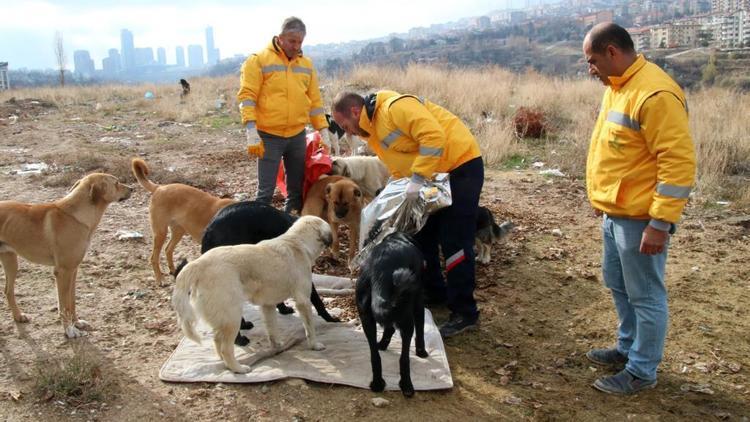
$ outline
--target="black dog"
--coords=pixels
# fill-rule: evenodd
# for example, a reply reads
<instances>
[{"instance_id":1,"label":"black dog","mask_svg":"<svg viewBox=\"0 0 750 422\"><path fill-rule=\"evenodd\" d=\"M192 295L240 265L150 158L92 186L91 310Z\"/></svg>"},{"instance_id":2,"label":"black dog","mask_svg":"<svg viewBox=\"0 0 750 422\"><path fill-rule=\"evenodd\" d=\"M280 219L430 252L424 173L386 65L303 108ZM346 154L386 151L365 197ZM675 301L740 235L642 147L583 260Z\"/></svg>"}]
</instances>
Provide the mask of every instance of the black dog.
<instances>
[{"instance_id":1,"label":"black dog","mask_svg":"<svg viewBox=\"0 0 750 422\"><path fill-rule=\"evenodd\" d=\"M338 139L342 138L345 134L345 130L342 128L335 122L330 114L325 114L328 125L328 129L332 134L336 135Z\"/></svg>"},{"instance_id":2,"label":"black dog","mask_svg":"<svg viewBox=\"0 0 750 422\"><path fill-rule=\"evenodd\" d=\"M190 84L184 79L180 79L180 81L179 82L182 88L182 93L181 91L180 97L183 98L190 94Z\"/></svg>"},{"instance_id":3,"label":"black dog","mask_svg":"<svg viewBox=\"0 0 750 422\"><path fill-rule=\"evenodd\" d=\"M202 238L201 253L219 246L228 246L242 244L255 244L263 240L275 238L286 232L294 222L296 218L269 205L252 201L244 201L228 205L220 210L208 225ZM320 316L327 322L339 322L339 320L328 313L313 284L311 294L311 301ZM293 313L294 309L280 302L277 306L278 311L283 314ZM249 343L248 339L239 332L235 340L235 344L243 346ZM242 318L241 329L253 329L253 323Z\"/></svg>"},{"instance_id":4,"label":"black dog","mask_svg":"<svg viewBox=\"0 0 750 422\"><path fill-rule=\"evenodd\" d=\"M375 246L361 268L361 272L356 285L356 300L359 315L370 349L373 378L369 388L376 393L384 390L385 382L382 376L382 367L378 349L386 350L395 331L394 325L399 328L402 341L402 348L399 362L400 374L399 386L403 394L408 397L414 396L414 389L410 375L409 350L413 333L416 332L416 355L422 358L428 357L424 339L424 306L421 283L423 264L423 257L412 238L407 234L396 232L385 237L382 242ZM376 336L376 322L384 327L383 337L378 344Z\"/></svg>"}]
</instances>

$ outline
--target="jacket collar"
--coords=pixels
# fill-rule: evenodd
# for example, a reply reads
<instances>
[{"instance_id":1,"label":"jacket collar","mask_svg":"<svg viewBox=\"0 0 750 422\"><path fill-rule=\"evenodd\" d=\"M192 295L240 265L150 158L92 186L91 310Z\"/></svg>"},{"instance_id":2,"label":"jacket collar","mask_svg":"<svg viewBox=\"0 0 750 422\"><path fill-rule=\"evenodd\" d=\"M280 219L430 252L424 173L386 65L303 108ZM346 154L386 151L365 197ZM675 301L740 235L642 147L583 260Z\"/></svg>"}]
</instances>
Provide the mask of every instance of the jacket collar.
<instances>
[{"instance_id":1,"label":"jacket collar","mask_svg":"<svg viewBox=\"0 0 750 422\"><path fill-rule=\"evenodd\" d=\"M618 90L628 82L647 62L642 54L638 54L636 59L633 64L631 64L621 76L609 76L610 85L614 90Z\"/></svg>"},{"instance_id":2,"label":"jacket collar","mask_svg":"<svg viewBox=\"0 0 750 422\"><path fill-rule=\"evenodd\" d=\"M278 36L274 36L271 41L267 48L273 51L283 59L285 59L290 62L293 61L296 57L291 59L287 58L286 54L280 46L278 42ZM301 50L297 57L301 57L303 56L303 52Z\"/></svg>"},{"instance_id":3,"label":"jacket collar","mask_svg":"<svg viewBox=\"0 0 750 422\"><path fill-rule=\"evenodd\" d=\"M364 104L363 109L360 115L359 122L360 128L371 135L374 133L373 122L374 116L376 111L377 103L377 93L373 93L368 95L364 98Z\"/></svg>"}]
</instances>

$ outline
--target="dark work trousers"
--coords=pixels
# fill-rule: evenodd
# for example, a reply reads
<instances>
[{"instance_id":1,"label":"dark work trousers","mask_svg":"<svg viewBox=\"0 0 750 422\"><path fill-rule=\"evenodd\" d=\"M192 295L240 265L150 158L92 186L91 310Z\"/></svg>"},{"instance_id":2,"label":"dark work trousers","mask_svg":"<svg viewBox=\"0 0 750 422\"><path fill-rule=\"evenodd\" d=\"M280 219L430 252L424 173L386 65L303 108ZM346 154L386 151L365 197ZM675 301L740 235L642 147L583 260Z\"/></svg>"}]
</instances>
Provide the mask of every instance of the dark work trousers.
<instances>
[{"instance_id":1,"label":"dark work trousers","mask_svg":"<svg viewBox=\"0 0 750 422\"><path fill-rule=\"evenodd\" d=\"M449 173L452 201L452 205L441 210L430 216L426 224L416 237L425 258L427 266L424 278L425 295L428 300L439 301L445 300L449 309L454 313L473 319L478 318L479 314L473 294L475 287L475 259L474 246L479 199L484 180L484 169L482 157L478 157L463 164ZM440 263L439 246L442 250L447 278L447 285L444 281Z\"/></svg>"},{"instance_id":2,"label":"dark work trousers","mask_svg":"<svg viewBox=\"0 0 750 422\"><path fill-rule=\"evenodd\" d=\"M286 177L286 183L288 196L285 205L285 211L289 213L293 211L301 212L302 206L302 195L305 165L306 143L306 134L304 130L298 134L288 138L281 137L260 131L258 133L263 141L264 149L264 156L258 159L258 189L255 201L270 204L275 190L278 171L281 160L283 158Z\"/></svg>"}]
</instances>

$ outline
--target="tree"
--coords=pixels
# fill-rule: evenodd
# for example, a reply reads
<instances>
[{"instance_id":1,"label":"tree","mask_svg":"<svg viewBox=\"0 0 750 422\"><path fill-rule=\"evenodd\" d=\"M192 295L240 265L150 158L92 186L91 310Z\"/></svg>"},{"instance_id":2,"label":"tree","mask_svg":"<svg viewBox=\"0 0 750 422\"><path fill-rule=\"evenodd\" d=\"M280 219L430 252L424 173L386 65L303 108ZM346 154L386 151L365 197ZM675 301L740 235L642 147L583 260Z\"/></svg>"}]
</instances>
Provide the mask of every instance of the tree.
<instances>
[{"instance_id":1,"label":"tree","mask_svg":"<svg viewBox=\"0 0 750 422\"><path fill-rule=\"evenodd\" d=\"M58 65L60 85L63 86L65 85L65 71L67 60L63 44L63 39L61 31L56 31L54 44L56 61Z\"/></svg>"},{"instance_id":2,"label":"tree","mask_svg":"<svg viewBox=\"0 0 750 422\"><path fill-rule=\"evenodd\" d=\"M702 75L701 82L704 84L709 85L714 83L716 78L718 74L718 70L716 64L716 57L713 53L709 58L708 63L704 67L702 71Z\"/></svg>"}]
</instances>

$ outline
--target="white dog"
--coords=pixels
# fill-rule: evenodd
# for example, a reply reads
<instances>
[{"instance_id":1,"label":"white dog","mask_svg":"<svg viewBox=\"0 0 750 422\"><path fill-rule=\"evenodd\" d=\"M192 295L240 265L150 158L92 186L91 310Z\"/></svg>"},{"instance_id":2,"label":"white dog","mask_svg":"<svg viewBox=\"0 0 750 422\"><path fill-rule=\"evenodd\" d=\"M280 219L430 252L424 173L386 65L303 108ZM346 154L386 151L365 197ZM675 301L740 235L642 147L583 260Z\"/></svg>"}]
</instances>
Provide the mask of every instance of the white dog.
<instances>
[{"instance_id":1,"label":"white dog","mask_svg":"<svg viewBox=\"0 0 750 422\"><path fill-rule=\"evenodd\" d=\"M352 156L363 155L367 155L371 156L374 155L363 140L357 136L348 134L333 120L329 114L326 114L326 118L329 125L328 130L332 135L331 140L334 156L340 156L340 142L344 140Z\"/></svg>"},{"instance_id":2,"label":"white dog","mask_svg":"<svg viewBox=\"0 0 750 422\"><path fill-rule=\"evenodd\" d=\"M196 318L192 306L213 329L216 352L231 372L246 373L250 371L250 366L239 364L235 357L233 343L239 329L245 299L261 307L271 346L274 351L279 351L275 305L290 297L295 300L297 309L302 318L309 348L323 351L324 345L316 341L310 298L312 283L312 265L324 248L331 245L332 237L330 226L322 219L312 216L305 216L297 220L285 234L273 239L262 241L254 245L249 244L217 247L210 250L178 271L172 301L180 325L185 336L198 343L200 339L194 329Z\"/></svg>"},{"instance_id":3,"label":"white dog","mask_svg":"<svg viewBox=\"0 0 750 422\"><path fill-rule=\"evenodd\" d=\"M351 157L335 157L332 164L332 175L339 175L350 178L359 185L365 195L370 198L374 198L379 190L383 189L387 183L389 177L389 173L386 167L378 157L355 156Z\"/></svg>"}]
</instances>

